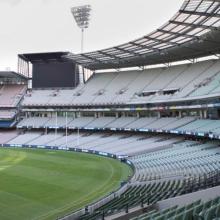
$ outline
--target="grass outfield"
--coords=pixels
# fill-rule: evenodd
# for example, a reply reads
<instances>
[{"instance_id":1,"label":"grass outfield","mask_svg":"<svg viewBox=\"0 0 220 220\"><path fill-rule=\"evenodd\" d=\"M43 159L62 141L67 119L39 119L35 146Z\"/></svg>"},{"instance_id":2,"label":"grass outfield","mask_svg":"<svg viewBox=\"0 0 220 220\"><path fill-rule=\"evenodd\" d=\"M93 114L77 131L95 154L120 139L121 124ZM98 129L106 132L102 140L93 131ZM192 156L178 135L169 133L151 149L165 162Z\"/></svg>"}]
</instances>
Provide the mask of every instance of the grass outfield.
<instances>
[{"instance_id":1,"label":"grass outfield","mask_svg":"<svg viewBox=\"0 0 220 220\"><path fill-rule=\"evenodd\" d=\"M128 166L116 160L87 154L59 151L24 149L6 149L0 148L0 220L9 220L54 219L65 214L78 209L116 189L120 185L120 181L125 180L132 172Z\"/></svg>"}]
</instances>

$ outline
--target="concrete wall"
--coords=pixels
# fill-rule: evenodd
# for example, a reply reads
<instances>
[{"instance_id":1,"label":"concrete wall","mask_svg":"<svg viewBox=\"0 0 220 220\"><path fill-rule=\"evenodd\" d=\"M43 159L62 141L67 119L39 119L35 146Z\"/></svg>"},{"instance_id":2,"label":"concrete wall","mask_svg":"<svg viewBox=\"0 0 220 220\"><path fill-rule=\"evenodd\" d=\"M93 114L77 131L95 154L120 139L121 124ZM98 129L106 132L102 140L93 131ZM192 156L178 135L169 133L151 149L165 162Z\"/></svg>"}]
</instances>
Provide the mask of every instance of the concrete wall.
<instances>
[{"instance_id":1,"label":"concrete wall","mask_svg":"<svg viewBox=\"0 0 220 220\"><path fill-rule=\"evenodd\" d=\"M158 202L157 205L157 207L159 210L164 209L175 206L175 205L184 206L200 199L204 202L215 198L219 196L220 196L220 186L218 186L212 188L196 192L184 195Z\"/></svg>"}]
</instances>

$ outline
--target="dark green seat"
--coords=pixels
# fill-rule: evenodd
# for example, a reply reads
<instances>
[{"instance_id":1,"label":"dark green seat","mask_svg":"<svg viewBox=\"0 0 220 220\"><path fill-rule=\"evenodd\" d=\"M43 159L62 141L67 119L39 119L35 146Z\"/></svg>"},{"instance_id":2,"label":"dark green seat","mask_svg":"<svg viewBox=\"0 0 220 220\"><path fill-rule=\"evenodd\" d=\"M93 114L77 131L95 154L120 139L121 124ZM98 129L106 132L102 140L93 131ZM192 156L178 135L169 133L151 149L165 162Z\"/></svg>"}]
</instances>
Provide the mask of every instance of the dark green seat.
<instances>
[{"instance_id":1,"label":"dark green seat","mask_svg":"<svg viewBox=\"0 0 220 220\"><path fill-rule=\"evenodd\" d=\"M215 218L216 216L216 212L217 206L213 206L207 210L206 211L204 215L204 220L211 220Z\"/></svg>"},{"instance_id":2,"label":"dark green seat","mask_svg":"<svg viewBox=\"0 0 220 220\"><path fill-rule=\"evenodd\" d=\"M184 218L184 213L179 213L181 214L176 215L173 217L168 220L183 220Z\"/></svg>"},{"instance_id":3,"label":"dark green seat","mask_svg":"<svg viewBox=\"0 0 220 220\"><path fill-rule=\"evenodd\" d=\"M176 212L177 215L183 213L185 210L185 205L184 207L178 208Z\"/></svg>"},{"instance_id":4,"label":"dark green seat","mask_svg":"<svg viewBox=\"0 0 220 220\"><path fill-rule=\"evenodd\" d=\"M130 219L133 220L145 219L158 211L156 211L156 210L152 210L152 211L145 213L144 213L137 217Z\"/></svg>"},{"instance_id":5,"label":"dark green seat","mask_svg":"<svg viewBox=\"0 0 220 220\"><path fill-rule=\"evenodd\" d=\"M212 200L212 206L217 205L219 202L219 197L218 197Z\"/></svg>"},{"instance_id":6,"label":"dark green seat","mask_svg":"<svg viewBox=\"0 0 220 220\"><path fill-rule=\"evenodd\" d=\"M199 216L203 209L203 206L205 205L201 204L199 206L198 204L195 208L194 206L193 214L194 220L200 219L200 217Z\"/></svg>"},{"instance_id":7,"label":"dark green seat","mask_svg":"<svg viewBox=\"0 0 220 220\"><path fill-rule=\"evenodd\" d=\"M220 218L220 203L219 203L216 208L216 213L215 214L216 218Z\"/></svg>"},{"instance_id":8,"label":"dark green seat","mask_svg":"<svg viewBox=\"0 0 220 220\"><path fill-rule=\"evenodd\" d=\"M167 217L166 219L164 215L161 215L155 218L152 219L156 220L167 220Z\"/></svg>"},{"instance_id":9,"label":"dark green seat","mask_svg":"<svg viewBox=\"0 0 220 220\"><path fill-rule=\"evenodd\" d=\"M170 211L165 215L166 219L168 219L176 215L176 210L172 210Z\"/></svg>"},{"instance_id":10,"label":"dark green seat","mask_svg":"<svg viewBox=\"0 0 220 220\"><path fill-rule=\"evenodd\" d=\"M193 210L194 210L192 207L191 209L184 211L184 213L183 220L193 220Z\"/></svg>"},{"instance_id":11,"label":"dark green seat","mask_svg":"<svg viewBox=\"0 0 220 220\"><path fill-rule=\"evenodd\" d=\"M205 202L203 206L203 209L199 214L200 219L204 219L204 216L208 208L209 210L210 206L211 208L212 200L208 200L210 201Z\"/></svg>"}]
</instances>

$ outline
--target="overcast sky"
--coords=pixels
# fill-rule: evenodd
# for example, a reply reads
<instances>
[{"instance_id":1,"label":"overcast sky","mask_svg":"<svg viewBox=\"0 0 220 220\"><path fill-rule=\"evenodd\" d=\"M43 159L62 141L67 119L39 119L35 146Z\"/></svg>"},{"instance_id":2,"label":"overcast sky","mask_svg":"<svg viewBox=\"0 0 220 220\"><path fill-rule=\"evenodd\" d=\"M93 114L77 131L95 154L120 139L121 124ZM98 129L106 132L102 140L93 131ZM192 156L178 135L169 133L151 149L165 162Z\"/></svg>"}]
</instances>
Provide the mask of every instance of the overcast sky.
<instances>
[{"instance_id":1,"label":"overcast sky","mask_svg":"<svg viewBox=\"0 0 220 220\"><path fill-rule=\"evenodd\" d=\"M80 52L80 31L77 27L70 12L70 7L86 4L91 4L92 8L92 14L90 26L86 32L85 41L85 51L89 51L102 49L136 39L158 28L171 18L181 6L184 0L0 0L0 70L4 70L8 67L16 71L17 59L17 53L27 53L61 51L71 51L75 53Z\"/></svg>"}]
</instances>

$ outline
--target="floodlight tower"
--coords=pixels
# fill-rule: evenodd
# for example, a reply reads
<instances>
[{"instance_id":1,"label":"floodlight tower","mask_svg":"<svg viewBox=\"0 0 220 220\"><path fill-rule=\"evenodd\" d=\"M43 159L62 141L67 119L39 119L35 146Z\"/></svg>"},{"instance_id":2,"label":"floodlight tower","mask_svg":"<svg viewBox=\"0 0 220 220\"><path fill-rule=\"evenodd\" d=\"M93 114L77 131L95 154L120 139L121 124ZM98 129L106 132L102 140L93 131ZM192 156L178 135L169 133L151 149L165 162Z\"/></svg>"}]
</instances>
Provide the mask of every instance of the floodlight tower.
<instances>
[{"instance_id":1,"label":"floodlight tower","mask_svg":"<svg viewBox=\"0 0 220 220\"><path fill-rule=\"evenodd\" d=\"M84 51L84 32L89 26L90 17L91 13L91 6L89 5L84 5L82 6L72 7L71 10L71 12L78 26L81 30L81 53L85 52Z\"/></svg>"}]
</instances>

